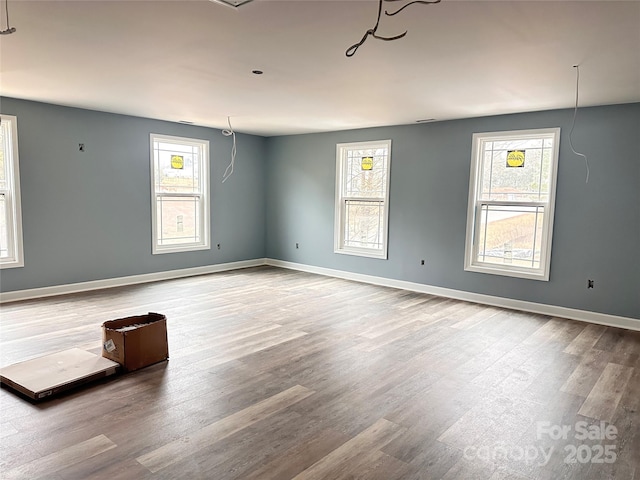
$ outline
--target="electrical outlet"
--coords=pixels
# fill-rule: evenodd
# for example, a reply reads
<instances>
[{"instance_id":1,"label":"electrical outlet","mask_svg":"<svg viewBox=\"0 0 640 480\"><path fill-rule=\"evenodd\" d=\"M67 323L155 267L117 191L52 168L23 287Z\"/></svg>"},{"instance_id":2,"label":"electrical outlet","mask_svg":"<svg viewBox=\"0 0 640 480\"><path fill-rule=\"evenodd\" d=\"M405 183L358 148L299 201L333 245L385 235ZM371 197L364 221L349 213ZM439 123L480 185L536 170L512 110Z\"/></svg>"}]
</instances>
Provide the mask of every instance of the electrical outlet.
<instances>
[{"instance_id":1,"label":"electrical outlet","mask_svg":"<svg viewBox=\"0 0 640 480\"><path fill-rule=\"evenodd\" d=\"M593 289L594 287L594 280L588 279L587 284L587 288L589 289Z\"/></svg>"},{"instance_id":2,"label":"electrical outlet","mask_svg":"<svg viewBox=\"0 0 640 480\"><path fill-rule=\"evenodd\" d=\"M85 150L85 144L83 143L79 143L79 150L80 152L84 152Z\"/></svg>"},{"instance_id":3,"label":"electrical outlet","mask_svg":"<svg viewBox=\"0 0 640 480\"><path fill-rule=\"evenodd\" d=\"M425 259L421 260L421 265L425 265L425 260L423 260Z\"/></svg>"},{"instance_id":4,"label":"electrical outlet","mask_svg":"<svg viewBox=\"0 0 640 480\"><path fill-rule=\"evenodd\" d=\"M299 249L299 243L296 243L295 246L296 249Z\"/></svg>"},{"instance_id":5,"label":"electrical outlet","mask_svg":"<svg viewBox=\"0 0 640 480\"><path fill-rule=\"evenodd\" d=\"M219 242L217 245L217 249L220 250L221 249L221 245Z\"/></svg>"}]
</instances>

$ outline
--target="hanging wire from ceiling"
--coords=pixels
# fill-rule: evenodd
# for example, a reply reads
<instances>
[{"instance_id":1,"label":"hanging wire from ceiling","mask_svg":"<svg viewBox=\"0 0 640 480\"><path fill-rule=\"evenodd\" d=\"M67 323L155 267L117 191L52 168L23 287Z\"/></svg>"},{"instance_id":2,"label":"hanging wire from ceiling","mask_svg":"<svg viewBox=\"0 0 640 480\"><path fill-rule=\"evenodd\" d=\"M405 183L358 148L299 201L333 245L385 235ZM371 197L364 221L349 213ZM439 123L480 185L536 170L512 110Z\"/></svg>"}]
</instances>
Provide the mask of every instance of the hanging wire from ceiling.
<instances>
[{"instance_id":1,"label":"hanging wire from ceiling","mask_svg":"<svg viewBox=\"0 0 640 480\"><path fill-rule=\"evenodd\" d=\"M383 8L383 2L392 2L403 1L401 0L379 0L377 20L375 26L371 29L367 30L360 41L348 48L345 53L346 57L351 57L356 53L358 49L367 39L370 36L377 39L385 41L390 41L400 39L407 35L408 30L401 34L390 37L379 36L377 33ZM396 15L409 6L415 4L436 4L441 2L441 0L414 0L401 7L394 12L390 13L385 9L385 15L390 16Z\"/></svg>"},{"instance_id":2,"label":"hanging wire from ceiling","mask_svg":"<svg viewBox=\"0 0 640 480\"><path fill-rule=\"evenodd\" d=\"M584 158L585 162L586 172L586 178L585 183L588 183L590 170L589 167L588 159L586 155L575 150L573 146L572 140L572 136L575 126L578 109L579 95L579 79L580 81L579 65L572 66L576 69L576 91L574 111L573 117L572 124L569 134L569 144L572 152L576 155Z\"/></svg>"},{"instance_id":3,"label":"hanging wire from ceiling","mask_svg":"<svg viewBox=\"0 0 640 480\"><path fill-rule=\"evenodd\" d=\"M360 41L347 49L345 53L346 57L352 57L357 51L360 46L366 41L369 36L385 41L390 41L399 39L403 37L407 34L407 31L399 35L391 37L384 37L377 34L377 30L379 26L382 10L383 0L379 0L379 5L377 19L375 26L371 29L367 30Z\"/></svg>"},{"instance_id":4,"label":"hanging wire from ceiling","mask_svg":"<svg viewBox=\"0 0 640 480\"><path fill-rule=\"evenodd\" d=\"M225 170L223 177L222 184L233 174L235 161L236 157L237 148L236 141L236 135L231 124L230 117L227 117L229 129L222 130L222 134L225 136L232 136L233 142L231 152L231 161Z\"/></svg>"},{"instance_id":5,"label":"hanging wire from ceiling","mask_svg":"<svg viewBox=\"0 0 640 480\"><path fill-rule=\"evenodd\" d=\"M388 16L393 16L399 13L406 8L411 5L416 4L425 4L427 5L432 4L436 4L441 2L441 0L415 0L406 4L394 12L390 14L386 9L384 13ZM402 1L403 0L384 0L388 2Z\"/></svg>"},{"instance_id":6,"label":"hanging wire from ceiling","mask_svg":"<svg viewBox=\"0 0 640 480\"><path fill-rule=\"evenodd\" d=\"M9 13L8 4L8 0L4 0L5 2L5 9L6 25L6 29L2 30L0 30L0 35L8 35L16 32L16 28L10 26Z\"/></svg>"}]
</instances>

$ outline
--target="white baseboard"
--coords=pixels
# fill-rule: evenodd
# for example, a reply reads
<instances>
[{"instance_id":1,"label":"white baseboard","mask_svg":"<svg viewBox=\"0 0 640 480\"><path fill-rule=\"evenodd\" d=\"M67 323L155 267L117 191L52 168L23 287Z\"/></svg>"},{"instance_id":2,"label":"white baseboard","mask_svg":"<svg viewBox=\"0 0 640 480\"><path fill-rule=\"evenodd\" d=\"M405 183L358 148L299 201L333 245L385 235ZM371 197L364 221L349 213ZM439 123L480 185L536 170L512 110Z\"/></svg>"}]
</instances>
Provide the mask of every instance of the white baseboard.
<instances>
[{"instance_id":1,"label":"white baseboard","mask_svg":"<svg viewBox=\"0 0 640 480\"><path fill-rule=\"evenodd\" d=\"M482 304L541 314L556 317L571 319L591 323L640 331L640 319L631 318L544 304L468 292L411 282L355 273L344 271L295 263L272 259L266 259L267 265L317 274L383 286L418 292Z\"/></svg>"},{"instance_id":2,"label":"white baseboard","mask_svg":"<svg viewBox=\"0 0 640 480\"><path fill-rule=\"evenodd\" d=\"M482 304L518 310L591 323L640 331L640 319L612 315L558 306L549 305L475 293L417 283L374 276L266 258L250 260L131 276L85 282L0 293L0 304L5 303L96 290L201 275L252 267L267 265L377 285L407 290Z\"/></svg>"},{"instance_id":3,"label":"white baseboard","mask_svg":"<svg viewBox=\"0 0 640 480\"><path fill-rule=\"evenodd\" d=\"M176 270L130 276L47 287L0 293L0 304L17 301L90 291L94 290L153 282L157 281L202 275L245 268L266 265L266 258L257 259L205 266Z\"/></svg>"}]
</instances>

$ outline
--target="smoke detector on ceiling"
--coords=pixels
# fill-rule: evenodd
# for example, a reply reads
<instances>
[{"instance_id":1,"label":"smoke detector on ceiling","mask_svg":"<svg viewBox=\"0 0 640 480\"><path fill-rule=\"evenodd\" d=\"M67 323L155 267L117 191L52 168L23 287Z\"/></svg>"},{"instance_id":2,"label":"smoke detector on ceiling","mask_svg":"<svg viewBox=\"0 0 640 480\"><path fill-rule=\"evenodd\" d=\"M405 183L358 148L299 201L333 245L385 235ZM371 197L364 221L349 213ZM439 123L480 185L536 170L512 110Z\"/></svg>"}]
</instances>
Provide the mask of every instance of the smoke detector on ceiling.
<instances>
[{"instance_id":1,"label":"smoke detector on ceiling","mask_svg":"<svg viewBox=\"0 0 640 480\"><path fill-rule=\"evenodd\" d=\"M230 7L236 9L241 6L251 2L252 0L210 0L211 2L216 3Z\"/></svg>"}]
</instances>

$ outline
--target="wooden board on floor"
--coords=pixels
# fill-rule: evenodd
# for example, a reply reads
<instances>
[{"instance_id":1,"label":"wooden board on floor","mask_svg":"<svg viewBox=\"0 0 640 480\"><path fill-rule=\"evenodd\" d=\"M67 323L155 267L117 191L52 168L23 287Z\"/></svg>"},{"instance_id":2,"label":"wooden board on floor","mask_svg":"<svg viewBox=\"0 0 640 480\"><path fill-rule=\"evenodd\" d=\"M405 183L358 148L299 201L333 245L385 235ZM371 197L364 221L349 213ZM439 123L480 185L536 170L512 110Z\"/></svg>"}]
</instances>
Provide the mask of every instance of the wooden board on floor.
<instances>
[{"instance_id":1,"label":"wooden board on floor","mask_svg":"<svg viewBox=\"0 0 640 480\"><path fill-rule=\"evenodd\" d=\"M21 362L0 369L0 382L35 400L39 400L86 383L115 374L119 368L119 364L110 360L86 351L75 348Z\"/></svg>"}]
</instances>

